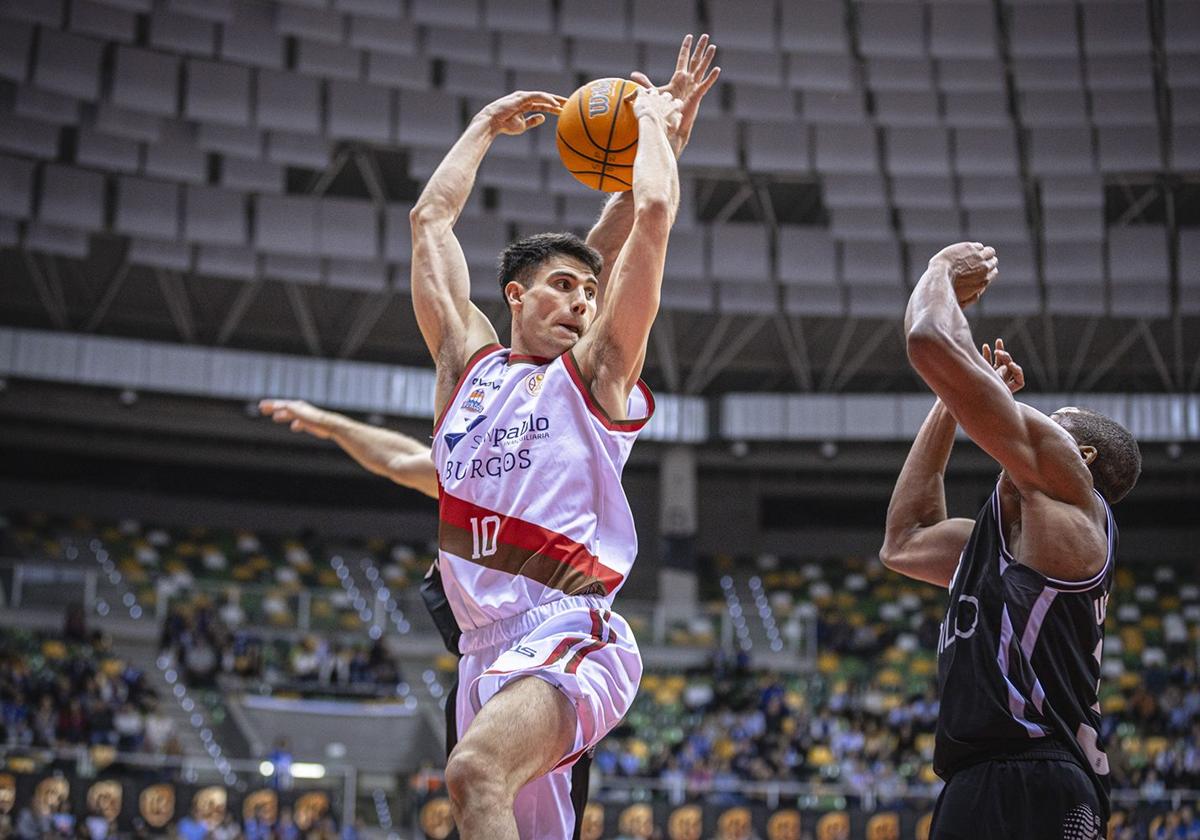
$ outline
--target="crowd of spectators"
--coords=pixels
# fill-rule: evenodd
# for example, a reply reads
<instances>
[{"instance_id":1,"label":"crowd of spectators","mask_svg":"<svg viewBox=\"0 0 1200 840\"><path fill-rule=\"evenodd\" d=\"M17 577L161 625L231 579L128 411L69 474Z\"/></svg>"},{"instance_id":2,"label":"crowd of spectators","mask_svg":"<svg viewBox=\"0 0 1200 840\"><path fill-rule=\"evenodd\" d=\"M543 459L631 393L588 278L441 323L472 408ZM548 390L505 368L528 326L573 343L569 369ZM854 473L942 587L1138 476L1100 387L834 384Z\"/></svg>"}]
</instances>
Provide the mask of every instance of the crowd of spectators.
<instances>
[{"instance_id":1,"label":"crowd of spectators","mask_svg":"<svg viewBox=\"0 0 1200 840\"><path fill-rule=\"evenodd\" d=\"M398 664L382 639L371 641L339 641L328 636L310 634L298 637L283 633L268 639L247 625L236 602L228 601L219 606L203 595L173 602L164 621L160 641L160 651L173 656L191 686L213 686L219 674L264 681L272 685L301 684L324 690L385 688L394 687L400 677Z\"/></svg>"},{"instance_id":2,"label":"crowd of spectators","mask_svg":"<svg viewBox=\"0 0 1200 840\"><path fill-rule=\"evenodd\" d=\"M122 752L143 751L172 754L180 751L173 720L161 711L158 697L147 687L142 672L113 656L108 638L97 631L84 639L40 634L4 628L0 630L0 744L22 747L60 747L76 745L109 745Z\"/></svg>"}]
</instances>

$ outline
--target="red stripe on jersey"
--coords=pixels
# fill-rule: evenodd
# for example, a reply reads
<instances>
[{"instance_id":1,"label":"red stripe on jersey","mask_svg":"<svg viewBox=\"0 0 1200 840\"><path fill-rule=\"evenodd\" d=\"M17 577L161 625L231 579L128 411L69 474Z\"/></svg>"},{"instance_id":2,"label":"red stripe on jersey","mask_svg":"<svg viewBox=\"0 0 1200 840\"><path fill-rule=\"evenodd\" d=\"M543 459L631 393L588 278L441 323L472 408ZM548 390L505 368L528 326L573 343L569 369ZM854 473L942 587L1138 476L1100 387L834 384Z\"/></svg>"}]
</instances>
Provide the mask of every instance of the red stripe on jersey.
<instances>
[{"instance_id":1,"label":"red stripe on jersey","mask_svg":"<svg viewBox=\"0 0 1200 840\"><path fill-rule=\"evenodd\" d=\"M585 575L599 580L604 586L606 592L613 592L624 578L619 572L606 566L583 545L566 536L525 520L479 506L443 491L440 496L440 519L448 525L467 530L471 528L471 520L494 515L501 520L495 541L527 552L548 557ZM486 558L481 558L481 562L486 566Z\"/></svg>"},{"instance_id":2,"label":"red stripe on jersey","mask_svg":"<svg viewBox=\"0 0 1200 840\"><path fill-rule=\"evenodd\" d=\"M450 397L442 408L436 419L432 435L436 436L442 424L457 400L463 387L473 369L484 356L502 348L502 344L492 343L480 348L469 357Z\"/></svg>"}]
</instances>

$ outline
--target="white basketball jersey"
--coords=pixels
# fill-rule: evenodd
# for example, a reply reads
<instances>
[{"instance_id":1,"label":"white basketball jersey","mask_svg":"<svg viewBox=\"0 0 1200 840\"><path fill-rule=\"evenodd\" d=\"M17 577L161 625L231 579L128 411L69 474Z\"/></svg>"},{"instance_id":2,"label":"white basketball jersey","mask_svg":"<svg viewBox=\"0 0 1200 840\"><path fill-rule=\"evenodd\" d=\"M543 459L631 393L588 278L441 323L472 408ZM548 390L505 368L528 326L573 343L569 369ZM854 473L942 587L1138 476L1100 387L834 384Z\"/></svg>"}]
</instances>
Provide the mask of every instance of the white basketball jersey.
<instances>
[{"instance_id":1,"label":"white basketball jersey","mask_svg":"<svg viewBox=\"0 0 1200 840\"><path fill-rule=\"evenodd\" d=\"M627 416L638 419L612 421L592 396L570 352L552 360L516 355L500 345L489 345L473 355L434 429L433 453L440 484L439 562L447 598L461 629L474 630L569 595L596 594L611 600L623 583L636 556L637 542L633 517L621 484L621 475L633 443L653 411L653 396L641 380L629 398Z\"/></svg>"}]
</instances>

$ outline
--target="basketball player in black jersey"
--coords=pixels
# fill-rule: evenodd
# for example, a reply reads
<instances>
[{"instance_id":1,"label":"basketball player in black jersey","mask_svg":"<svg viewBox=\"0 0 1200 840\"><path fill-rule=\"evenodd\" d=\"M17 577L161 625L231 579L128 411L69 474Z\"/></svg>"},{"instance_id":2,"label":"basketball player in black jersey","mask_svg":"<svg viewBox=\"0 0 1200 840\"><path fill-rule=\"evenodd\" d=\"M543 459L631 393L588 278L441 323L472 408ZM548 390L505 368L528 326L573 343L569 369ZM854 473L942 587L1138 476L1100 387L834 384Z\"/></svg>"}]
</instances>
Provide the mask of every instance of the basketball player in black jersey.
<instances>
[{"instance_id":1,"label":"basketball player in black jersey","mask_svg":"<svg viewBox=\"0 0 1200 840\"><path fill-rule=\"evenodd\" d=\"M1103 837L1109 811L1108 761L1098 737L1100 660L1117 537L1111 509L1135 485L1141 465L1137 444L1127 430L1106 416L1068 407L1048 416L1013 399L1024 378L1001 343L977 352L962 308L976 301L998 274L995 250L977 243L959 243L936 254L910 297L905 322L909 360L938 398L914 442L891 498L881 559L892 570L951 589L938 647L938 677L941 700L935 743L934 769L947 783L936 805L931 839L1078 840ZM1003 466L997 485L975 520L947 518L942 480L957 426Z\"/></svg>"}]
</instances>

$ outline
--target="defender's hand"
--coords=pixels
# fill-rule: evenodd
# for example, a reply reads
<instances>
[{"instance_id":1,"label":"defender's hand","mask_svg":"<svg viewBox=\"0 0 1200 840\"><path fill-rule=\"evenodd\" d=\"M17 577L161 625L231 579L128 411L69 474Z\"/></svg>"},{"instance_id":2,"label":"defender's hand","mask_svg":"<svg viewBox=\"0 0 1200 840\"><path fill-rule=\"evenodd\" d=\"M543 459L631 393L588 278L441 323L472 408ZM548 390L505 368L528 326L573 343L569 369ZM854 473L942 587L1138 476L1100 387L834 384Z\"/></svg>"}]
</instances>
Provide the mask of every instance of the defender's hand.
<instances>
[{"instance_id":1,"label":"defender's hand","mask_svg":"<svg viewBox=\"0 0 1200 840\"><path fill-rule=\"evenodd\" d=\"M486 120L489 127L494 133L515 136L541 124L546 120L546 113L558 113L567 100L559 95L538 91L516 91L490 103L480 111L478 117Z\"/></svg>"},{"instance_id":2,"label":"defender's hand","mask_svg":"<svg viewBox=\"0 0 1200 840\"><path fill-rule=\"evenodd\" d=\"M681 45L675 70L669 82L658 88L671 94L683 103L680 122L677 128L668 135L677 159L689 141L701 101L720 75L720 67L710 67L716 51L715 45L710 44L708 34L702 34L692 50L693 37L690 33L684 39ZM646 87L653 86L647 76L638 70L630 74L633 80Z\"/></svg>"},{"instance_id":3,"label":"defender's hand","mask_svg":"<svg viewBox=\"0 0 1200 840\"><path fill-rule=\"evenodd\" d=\"M680 123L683 103L667 91L647 86L638 88L632 103L635 116L640 120L644 118L651 118L660 124L668 135L677 129Z\"/></svg>"},{"instance_id":4,"label":"defender's hand","mask_svg":"<svg viewBox=\"0 0 1200 840\"><path fill-rule=\"evenodd\" d=\"M998 259L994 248L977 243L963 242L946 247L931 259L930 265L942 264L948 272L960 307L965 307L980 298L988 286L998 275Z\"/></svg>"},{"instance_id":5,"label":"defender's hand","mask_svg":"<svg viewBox=\"0 0 1200 840\"><path fill-rule=\"evenodd\" d=\"M994 350L986 343L982 345L981 352L984 359L997 373L1009 389L1011 393L1015 394L1023 388L1025 383L1024 375L1021 366L1014 362L1012 356L1005 350L1003 338L996 338L994 345Z\"/></svg>"},{"instance_id":6,"label":"defender's hand","mask_svg":"<svg viewBox=\"0 0 1200 840\"><path fill-rule=\"evenodd\" d=\"M281 424L288 424L293 432L305 432L321 439L328 439L333 433L332 423L333 419L332 415L302 400L263 399L259 404L260 414L271 417L274 422Z\"/></svg>"}]
</instances>

